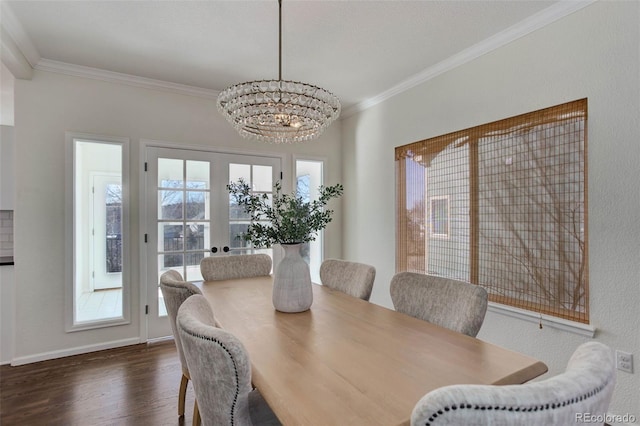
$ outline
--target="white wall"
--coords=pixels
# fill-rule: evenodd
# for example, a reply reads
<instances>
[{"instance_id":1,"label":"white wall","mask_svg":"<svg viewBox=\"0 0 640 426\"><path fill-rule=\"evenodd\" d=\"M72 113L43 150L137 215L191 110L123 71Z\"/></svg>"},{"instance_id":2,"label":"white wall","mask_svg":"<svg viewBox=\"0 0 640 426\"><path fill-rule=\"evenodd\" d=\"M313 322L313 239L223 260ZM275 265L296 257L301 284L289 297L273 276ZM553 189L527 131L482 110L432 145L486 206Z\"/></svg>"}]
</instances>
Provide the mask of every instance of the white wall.
<instances>
[{"instance_id":1,"label":"white wall","mask_svg":"<svg viewBox=\"0 0 640 426\"><path fill-rule=\"evenodd\" d=\"M65 240L65 131L79 132L131 138L131 229L134 236L142 234L139 223L140 138L237 150L244 152L282 152L287 154L286 170L292 171L293 155L327 158L326 184L341 182L340 123L334 123L319 140L296 145L272 145L243 140L216 110L215 100L34 70L33 80L16 80L15 91L16 185L15 227L16 339L14 358L18 363L69 354L79 350L97 349L105 342L127 342L140 336L141 330L137 310L133 311L131 325L68 333L64 332L65 292L65 263L72 260L65 258L64 244ZM139 293L140 261L140 239L134 237L132 248L132 306L136 310L141 304ZM327 229L328 254L337 257L341 256L341 221L339 207L334 221Z\"/></svg>"},{"instance_id":2,"label":"white wall","mask_svg":"<svg viewBox=\"0 0 640 426\"><path fill-rule=\"evenodd\" d=\"M597 2L561 20L347 119L343 121L344 231L344 257L375 265L378 271L371 301L390 307L389 283L395 271L395 200L394 147L588 96L589 119L588 152L589 249L591 322L598 329L595 338L615 348L634 353L636 362L636 374L618 373L618 383L610 412L620 414L631 413L640 422L640 205L640 57L640 2ZM549 376L563 371L572 352L587 338L548 327L539 329L537 324L489 312L478 337L543 360L550 368Z\"/></svg>"},{"instance_id":3,"label":"white wall","mask_svg":"<svg viewBox=\"0 0 640 426\"><path fill-rule=\"evenodd\" d=\"M13 210L14 206L15 192L15 145L14 126L0 125L0 210Z\"/></svg>"},{"instance_id":4,"label":"white wall","mask_svg":"<svg viewBox=\"0 0 640 426\"><path fill-rule=\"evenodd\" d=\"M14 84L15 80L13 75L3 63L0 63L0 125L7 126L14 126Z\"/></svg>"},{"instance_id":5,"label":"white wall","mask_svg":"<svg viewBox=\"0 0 640 426\"><path fill-rule=\"evenodd\" d=\"M14 343L13 331L15 310L14 299L15 295L14 274L14 266L5 265L0 267L0 364L5 364L10 362L13 351Z\"/></svg>"}]
</instances>

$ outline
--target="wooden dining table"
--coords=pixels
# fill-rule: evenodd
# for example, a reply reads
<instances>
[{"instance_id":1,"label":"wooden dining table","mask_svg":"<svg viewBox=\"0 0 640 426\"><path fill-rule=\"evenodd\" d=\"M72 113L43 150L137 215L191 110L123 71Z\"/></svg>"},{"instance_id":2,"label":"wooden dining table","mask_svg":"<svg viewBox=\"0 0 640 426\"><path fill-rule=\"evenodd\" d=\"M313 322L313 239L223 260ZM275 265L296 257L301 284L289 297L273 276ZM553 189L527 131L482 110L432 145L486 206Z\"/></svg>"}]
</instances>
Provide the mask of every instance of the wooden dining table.
<instances>
[{"instance_id":1,"label":"wooden dining table","mask_svg":"<svg viewBox=\"0 0 640 426\"><path fill-rule=\"evenodd\" d=\"M548 366L534 358L429 323L319 285L313 285L314 300L310 310L300 313L282 313L275 310L271 301L272 276L197 283L212 307L217 321L221 327L237 336L247 348L252 365L252 381L284 425L408 425L414 406L423 395L439 387L456 384L522 384L546 372Z\"/></svg>"}]
</instances>

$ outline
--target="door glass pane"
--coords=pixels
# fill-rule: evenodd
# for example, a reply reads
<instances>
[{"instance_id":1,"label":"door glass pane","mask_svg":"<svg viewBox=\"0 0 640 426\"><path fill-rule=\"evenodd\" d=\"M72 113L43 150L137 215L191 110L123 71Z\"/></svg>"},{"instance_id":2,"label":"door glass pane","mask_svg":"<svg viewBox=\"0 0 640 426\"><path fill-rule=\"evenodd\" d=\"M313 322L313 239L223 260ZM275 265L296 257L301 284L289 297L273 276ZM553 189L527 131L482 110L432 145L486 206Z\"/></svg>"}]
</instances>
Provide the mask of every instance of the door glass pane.
<instances>
[{"instance_id":1,"label":"door glass pane","mask_svg":"<svg viewBox=\"0 0 640 426\"><path fill-rule=\"evenodd\" d=\"M158 252L182 251L184 247L184 239L183 224L174 222L170 223L158 223Z\"/></svg>"},{"instance_id":2,"label":"door glass pane","mask_svg":"<svg viewBox=\"0 0 640 426\"><path fill-rule=\"evenodd\" d=\"M166 220L174 220L183 218L183 210L184 204L183 202L184 192L179 190L160 190L158 198L159 205L158 209L159 219Z\"/></svg>"},{"instance_id":3,"label":"door glass pane","mask_svg":"<svg viewBox=\"0 0 640 426\"><path fill-rule=\"evenodd\" d=\"M186 281L196 281L203 280L200 270L200 263L205 256L209 256L207 252L197 252L193 253L188 253L185 255L186 275Z\"/></svg>"},{"instance_id":4,"label":"door glass pane","mask_svg":"<svg viewBox=\"0 0 640 426\"><path fill-rule=\"evenodd\" d=\"M184 172L183 171L183 160L174 159L158 158L158 188L179 188L183 187Z\"/></svg>"},{"instance_id":5,"label":"door glass pane","mask_svg":"<svg viewBox=\"0 0 640 426\"><path fill-rule=\"evenodd\" d=\"M244 208L238 205L233 197L229 194L229 219L233 221L234 220L246 220L250 219L250 215L245 212Z\"/></svg>"},{"instance_id":6,"label":"door glass pane","mask_svg":"<svg viewBox=\"0 0 640 426\"><path fill-rule=\"evenodd\" d=\"M161 274L171 269L178 271L182 276L184 263L183 260L183 253L173 253L171 254L162 254L158 256L158 263L160 270Z\"/></svg>"},{"instance_id":7,"label":"door glass pane","mask_svg":"<svg viewBox=\"0 0 640 426\"><path fill-rule=\"evenodd\" d=\"M209 223L197 223L193 222L186 225L184 234L185 250L191 251L194 250L202 250L209 247Z\"/></svg>"},{"instance_id":8,"label":"door glass pane","mask_svg":"<svg viewBox=\"0 0 640 426\"><path fill-rule=\"evenodd\" d=\"M248 222L232 222L229 224L230 234L229 238L230 240L230 248L239 248L248 247L249 243L241 238L241 235L247 231L249 224Z\"/></svg>"},{"instance_id":9,"label":"door glass pane","mask_svg":"<svg viewBox=\"0 0 640 426\"><path fill-rule=\"evenodd\" d=\"M210 163L205 161L191 161L186 161L186 166L187 188L190 189L209 189L210 185L209 179L210 173Z\"/></svg>"},{"instance_id":10,"label":"door glass pane","mask_svg":"<svg viewBox=\"0 0 640 426\"><path fill-rule=\"evenodd\" d=\"M209 219L209 192L199 191L201 192L189 191L186 194L185 214L187 220Z\"/></svg>"},{"instance_id":11,"label":"door glass pane","mask_svg":"<svg viewBox=\"0 0 640 426\"><path fill-rule=\"evenodd\" d=\"M229 166L229 182L237 182L240 178L244 179L247 183L251 184L251 169L250 165L246 164L235 164L231 163Z\"/></svg>"},{"instance_id":12,"label":"door glass pane","mask_svg":"<svg viewBox=\"0 0 640 426\"><path fill-rule=\"evenodd\" d=\"M158 311L158 316L163 317L168 315L164 301L163 295L161 290L159 286L158 285L157 291L158 303L158 307L159 313Z\"/></svg>"},{"instance_id":13,"label":"door glass pane","mask_svg":"<svg viewBox=\"0 0 640 426\"><path fill-rule=\"evenodd\" d=\"M272 176L272 166L253 165L253 173L252 186L254 191L259 192L271 192L273 187Z\"/></svg>"}]
</instances>

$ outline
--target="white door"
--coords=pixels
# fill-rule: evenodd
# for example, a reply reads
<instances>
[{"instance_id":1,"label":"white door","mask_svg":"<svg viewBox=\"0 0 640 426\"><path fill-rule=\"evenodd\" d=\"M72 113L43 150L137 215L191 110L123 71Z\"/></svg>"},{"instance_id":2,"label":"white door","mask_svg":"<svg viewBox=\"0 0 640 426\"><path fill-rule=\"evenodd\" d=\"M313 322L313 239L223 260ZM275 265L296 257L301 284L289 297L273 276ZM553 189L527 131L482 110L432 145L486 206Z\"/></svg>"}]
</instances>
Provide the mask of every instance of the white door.
<instances>
[{"instance_id":1,"label":"white door","mask_svg":"<svg viewBox=\"0 0 640 426\"><path fill-rule=\"evenodd\" d=\"M225 185L242 177L251 184L254 191L271 193L274 181L281 177L281 158L225 154L188 150L148 147L146 153L146 236L147 337L151 339L170 335L171 331L158 283L160 275L170 269L176 270L188 281L202 280L199 264L204 257L237 254L260 251L271 254L273 250L258 250L249 248L237 237L249 223L229 202L230 198Z\"/></svg>"}]
</instances>

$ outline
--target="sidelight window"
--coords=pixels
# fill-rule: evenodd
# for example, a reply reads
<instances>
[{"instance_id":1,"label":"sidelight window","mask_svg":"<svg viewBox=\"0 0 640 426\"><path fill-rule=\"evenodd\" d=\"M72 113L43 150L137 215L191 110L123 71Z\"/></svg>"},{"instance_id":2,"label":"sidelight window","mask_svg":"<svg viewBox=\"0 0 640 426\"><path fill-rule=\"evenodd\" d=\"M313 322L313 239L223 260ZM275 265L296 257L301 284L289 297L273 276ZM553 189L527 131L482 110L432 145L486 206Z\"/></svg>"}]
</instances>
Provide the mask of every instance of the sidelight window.
<instances>
[{"instance_id":1,"label":"sidelight window","mask_svg":"<svg viewBox=\"0 0 640 426\"><path fill-rule=\"evenodd\" d=\"M67 329L71 331L127 323L129 319L128 240L128 205L127 198L128 172L126 166L128 140L98 137L68 133L67 137L70 163L67 189L67 195L69 239L67 245L69 261L68 272L70 291Z\"/></svg>"}]
</instances>

